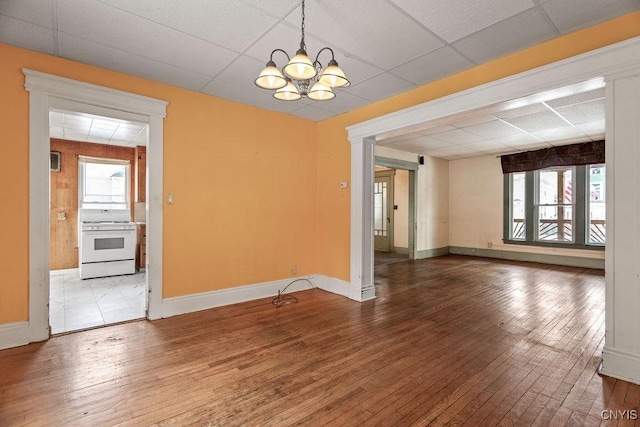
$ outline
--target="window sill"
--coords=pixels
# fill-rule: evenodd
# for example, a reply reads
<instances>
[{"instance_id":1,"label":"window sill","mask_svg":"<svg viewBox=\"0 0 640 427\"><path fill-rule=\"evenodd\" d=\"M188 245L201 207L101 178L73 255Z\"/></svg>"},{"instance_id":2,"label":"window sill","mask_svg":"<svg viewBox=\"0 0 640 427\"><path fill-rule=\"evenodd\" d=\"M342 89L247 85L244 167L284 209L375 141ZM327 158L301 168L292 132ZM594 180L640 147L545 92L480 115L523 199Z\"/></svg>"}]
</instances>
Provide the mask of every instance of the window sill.
<instances>
[{"instance_id":1,"label":"window sill","mask_svg":"<svg viewBox=\"0 0 640 427\"><path fill-rule=\"evenodd\" d=\"M553 248L571 249L580 250L605 251L605 245L587 245L570 243L560 242L549 242L527 241L515 240L503 239L503 244L509 244L525 246L533 246Z\"/></svg>"}]
</instances>

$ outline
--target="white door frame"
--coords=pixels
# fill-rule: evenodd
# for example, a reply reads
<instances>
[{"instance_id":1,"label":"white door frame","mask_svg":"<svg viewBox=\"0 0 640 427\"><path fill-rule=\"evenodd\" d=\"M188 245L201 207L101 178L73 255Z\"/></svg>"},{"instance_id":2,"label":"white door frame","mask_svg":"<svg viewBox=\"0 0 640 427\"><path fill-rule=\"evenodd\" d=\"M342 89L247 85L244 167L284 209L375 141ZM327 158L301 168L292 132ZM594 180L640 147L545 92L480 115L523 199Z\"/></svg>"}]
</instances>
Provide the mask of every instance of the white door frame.
<instances>
[{"instance_id":1,"label":"white door frame","mask_svg":"<svg viewBox=\"0 0 640 427\"><path fill-rule=\"evenodd\" d=\"M147 279L149 287L148 308L148 319L161 318L162 300L162 229L163 177L163 122L168 102L26 69L22 69L25 76L25 87L29 94L29 299L28 343L49 339L49 241L50 237L49 210L49 153L50 149L49 120L50 108L60 108L149 123L147 171L147 224L149 256L147 260Z\"/></svg>"},{"instance_id":2,"label":"white door frame","mask_svg":"<svg viewBox=\"0 0 640 427\"><path fill-rule=\"evenodd\" d=\"M351 144L351 219L350 284L351 294L360 296L358 300L362 301L375 298L375 289L373 285L373 244L372 232L374 148L376 136L385 133L396 132L456 114L468 112L488 106L543 93L547 91L597 78L609 77L637 68L640 62L640 37L625 41L479 86L347 127L348 137Z\"/></svg>"}]
</instances>

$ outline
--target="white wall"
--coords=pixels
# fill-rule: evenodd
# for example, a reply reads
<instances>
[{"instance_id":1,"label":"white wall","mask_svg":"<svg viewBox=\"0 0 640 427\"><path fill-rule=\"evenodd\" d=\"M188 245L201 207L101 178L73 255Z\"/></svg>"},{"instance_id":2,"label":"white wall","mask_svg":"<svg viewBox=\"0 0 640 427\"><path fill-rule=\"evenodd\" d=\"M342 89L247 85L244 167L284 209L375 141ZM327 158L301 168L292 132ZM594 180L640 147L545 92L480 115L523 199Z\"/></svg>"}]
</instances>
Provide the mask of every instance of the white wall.
<instances>
[{"instance_id":1,"label":"white wall","mask_svg":"<svg viewBox=\"0 0 640 427\"><path fill-rule=\"evenodd\" d=\"M449 167L449 177L450 191L449 195L450 211L450 231L449 236L450 246L469 248L491 249L505 251L573 256L587 258L604 259L604 251L580 250L532 246L512 245L503 244L503 177L500 159L493 155L474 158L450 161Z\"/></svg>"},{"instance_id":2,"label":"white wall","mask_svg":"<svg viewBox=\"0 0 640 427\"><path fill-rule=\"evenodd\" d=\"M398 207L398 209L394 211L394 238L393 247L398 248L403 248L408 249L409 205L409 172L406 170L396 170L394 178L394 205Z\"/></svg>"},{"instance_id":3,"label":"white wall","mask_svg":"<svg viewBox=\"0 0 640 427\"><path fill-rule=\"evenodd\" d=\"M424 164L419 167L418 174L417 199L418 223L416 241L417 251L444 248L450 246L450 201L449 196L450 184L449 161L424 156Z\"/></svg>"},{"instance_id":4,"label":"white wall","mask_svg":"<svg viewBox=\"0 0 640 427\"><path fill-rule=\"evenodd\" d=\"M424 156L424 165L420 165L417 174L416 202L417 206L416 223L417 221L416 247L417 251L445 248L449 246L449 161ZM383 157L417 163L419 155L381 146L375 146L375 156Z\"/></svg>"}]
</instances>

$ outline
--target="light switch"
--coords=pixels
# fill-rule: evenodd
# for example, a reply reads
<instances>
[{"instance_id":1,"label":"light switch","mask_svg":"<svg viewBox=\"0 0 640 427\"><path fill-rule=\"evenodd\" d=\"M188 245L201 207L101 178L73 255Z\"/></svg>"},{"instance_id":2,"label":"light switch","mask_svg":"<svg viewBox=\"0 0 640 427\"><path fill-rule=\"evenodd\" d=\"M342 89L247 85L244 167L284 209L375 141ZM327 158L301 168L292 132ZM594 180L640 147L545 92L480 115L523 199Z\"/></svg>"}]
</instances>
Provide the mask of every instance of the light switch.
<instances>
[{"instance_id":1,"label":"light switch","mask_svg":"<svg viewBox=\"0 0 640 427\"><path fill-rule=\"evenodd\" d=\"M345 189L348 188L348 183L347 181L344 181L340 182L340 187L341 189Z\"/></svg>"},{"instance_id":2,"label":"light switch","mask_svg":"<svg viewBox=\"0 0 640 427\"><path fill-rule=\"evenodd\" d=\"M174 202L174 195L171 193L170 192L167 196L167 204L173 204Z\"/></svg>"},{"instance_id":3,"label":"light switch","mask_svg":"<svg viewBox=\"0 0 640 427\"><path fill-rule=\"evenodd\" d=\"M63 221L67 219L66 214L65 212L58 212L57 214L57 218L59 221Z\"/></svg>"}]
</instances>

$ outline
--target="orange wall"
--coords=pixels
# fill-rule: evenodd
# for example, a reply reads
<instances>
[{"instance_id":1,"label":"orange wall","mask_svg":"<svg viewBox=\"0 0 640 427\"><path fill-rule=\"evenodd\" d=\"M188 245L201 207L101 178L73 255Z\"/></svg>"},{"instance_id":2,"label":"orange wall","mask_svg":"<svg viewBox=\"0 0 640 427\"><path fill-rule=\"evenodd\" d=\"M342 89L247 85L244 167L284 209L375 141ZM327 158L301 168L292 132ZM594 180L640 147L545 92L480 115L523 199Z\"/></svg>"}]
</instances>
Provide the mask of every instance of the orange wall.
<instances>
[{"instance_id":1,"label":"orange wall","mask_svg":"<svg viewBox=\"0 0 640 427\"><path fill-rule=\"evenodd\" d=\"M322 122L318 125L318 227L319 231L318 266L321 274L349 281L350 196L348 191L340 191L337 187L339 181L350 179L350 146L345 128L354 124L439 98L467 89L526 71L640 35L640 12L635 12L605 23L561 37L423 86L397 96L380 101Z\"/></svg>"},{"instance_id":2,"label":"orange wall","mask_svg":"<svg viewBox=\"0 0 640 427\"><path fill-rule=\"evenodd\" d=\"M317 125L313 122L224 100L178 88L0 44L0 115L3 153L6 159L0 171L4 209L0 209L0 223L5 225L0 242L0 258L3 273L0 277L0 324L28 320L28 177L28 98L21 69L26 68L169 101L164 127L164 192L174 194L176 204L164 206L164 237L163 294L165 298L236 286L290 278L291 265L297 265L298 276L317 272L316 211L317 204L316 131Z\"/></svg>"}]
</instances>

